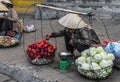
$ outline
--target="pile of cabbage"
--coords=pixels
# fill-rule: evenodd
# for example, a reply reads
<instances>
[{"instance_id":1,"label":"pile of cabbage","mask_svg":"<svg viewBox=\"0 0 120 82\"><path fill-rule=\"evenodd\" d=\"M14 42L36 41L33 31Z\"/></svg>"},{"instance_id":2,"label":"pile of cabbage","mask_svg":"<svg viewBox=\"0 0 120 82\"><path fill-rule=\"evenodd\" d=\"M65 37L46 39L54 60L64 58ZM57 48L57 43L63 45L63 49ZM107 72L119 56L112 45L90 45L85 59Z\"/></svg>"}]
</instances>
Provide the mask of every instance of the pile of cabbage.
<instances>
[{"instance_id":1,"label":"pile of cabbage","mask_svg":"<svg viewBox=\"0 0 120 82\"><path fill-rule=\"evenodd\" d=\"M89 47L91 48L84 50L85 51L81 52L81 56L78 58L77 58L75 62L77 66L78 71L82 74L88 77L95 79L104 78L110 74L112 70L113 62L113 61L115 58L113 54L111 53L109 53L105 52L103 48L101 47L96 47L98 48L93 47Z\"/></svg>"}]
</instances>

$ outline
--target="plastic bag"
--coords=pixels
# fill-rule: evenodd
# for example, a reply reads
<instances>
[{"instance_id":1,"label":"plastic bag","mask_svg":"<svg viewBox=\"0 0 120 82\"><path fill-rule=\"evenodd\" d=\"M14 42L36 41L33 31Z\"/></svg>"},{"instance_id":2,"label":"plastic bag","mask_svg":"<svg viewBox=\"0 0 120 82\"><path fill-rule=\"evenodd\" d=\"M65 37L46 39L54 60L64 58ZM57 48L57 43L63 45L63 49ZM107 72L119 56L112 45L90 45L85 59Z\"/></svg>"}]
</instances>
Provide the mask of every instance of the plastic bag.
<instances>
[{"instance_id":1,"label":"plastic bag","mask_svg":"<svg viewBox=\"0 0 120 82\"><path fill-rule=\"evenodd\" d=\"M32 32L36 31L35 26L33 25L26 25L24 31L27 32Z\"/></svg>"},{"instance_id":2,"label":"plastic bag","mask_svg":"<svg viewBox=\"0 0 120 82\"><path fill-rule=\"evenodd\" d=\"M15 38L19 40L20 41L22 37L22 35L21 34L17 34L16 36L15 34Z\"/></svg>"},{"instance_id":3,"label":"plastic bag","mask_svg":"<svg viewBox=\"0 0 120 82\"><path fill-rule=\"evenodd\" d=\"M120 57L120 43L116 42L112 42L108 43L109 44L105 47L105 51L109 53L114 53L114 55Z\"/></svg>"}]
</instances>

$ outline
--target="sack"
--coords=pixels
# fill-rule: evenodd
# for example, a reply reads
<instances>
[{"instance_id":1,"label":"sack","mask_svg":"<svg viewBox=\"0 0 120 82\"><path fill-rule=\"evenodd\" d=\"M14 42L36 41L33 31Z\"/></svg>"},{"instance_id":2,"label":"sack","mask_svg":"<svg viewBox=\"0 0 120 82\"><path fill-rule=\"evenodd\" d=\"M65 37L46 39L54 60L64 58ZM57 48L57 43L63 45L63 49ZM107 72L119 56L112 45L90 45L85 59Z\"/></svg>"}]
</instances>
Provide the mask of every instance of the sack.
<instances>
[{"instance_id":1,"label":"sack","mask_svg":"<svg viewBox=\"0 0 120 82\"><path fill-rule=\"evenodd\" d=\"M120 43L116 42L112 42L108 43L109 44L105 47L105 51L109 53L114 53L115 56L120 57Z\"/></svg>"}]
</instances>

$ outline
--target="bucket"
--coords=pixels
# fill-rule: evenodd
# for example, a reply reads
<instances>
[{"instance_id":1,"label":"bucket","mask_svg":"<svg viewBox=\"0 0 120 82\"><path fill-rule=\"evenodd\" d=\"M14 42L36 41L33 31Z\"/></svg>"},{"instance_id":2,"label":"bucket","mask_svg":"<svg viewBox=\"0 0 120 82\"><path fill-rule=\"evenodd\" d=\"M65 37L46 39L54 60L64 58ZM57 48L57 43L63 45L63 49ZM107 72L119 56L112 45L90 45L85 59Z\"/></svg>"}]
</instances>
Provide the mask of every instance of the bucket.
<instances>
[{"instance_id":1,"label":"bucket","mask_svg":"<svg viewBox=\"0 0 120 82\"><path fill-rule=\"evenodd\" d=\"M106 45L110 42L115 42L115 40L111 39L109 40L107 39L103 41L105 45L106 43Z\"/></svg>"},{"instance_id":2,"label":"bucket","mask_svg":"<svg viewBox=\"0 0 120 82\"><path fill-rule=\"evenodd\" d=\"M70 64L71 64L69 60L61 60L60 63L60 71L66 71L70 68Z\"/></svg>"}]
</instances>

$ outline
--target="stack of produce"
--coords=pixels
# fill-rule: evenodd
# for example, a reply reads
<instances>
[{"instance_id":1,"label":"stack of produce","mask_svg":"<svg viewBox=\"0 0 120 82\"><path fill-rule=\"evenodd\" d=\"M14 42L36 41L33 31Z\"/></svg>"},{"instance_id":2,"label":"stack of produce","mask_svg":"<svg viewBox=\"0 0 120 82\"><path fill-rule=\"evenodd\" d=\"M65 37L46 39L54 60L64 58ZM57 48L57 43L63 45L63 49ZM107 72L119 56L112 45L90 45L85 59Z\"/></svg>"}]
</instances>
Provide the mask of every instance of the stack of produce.
<instances>
[{"instance_id":1,"label":"stack of produce","mask_svg":"<svg viewBox=\"0 0 120 82\"><path fill-rule=\"evenodd\" d=\"M56 46L51 44L45 40L39 40L41 41L31 43L29 44L27 50L26 49L27 55L28 57L31 62L31 63L40 65L43 64L47 64L52 62L55 54L56 48Z\"/></svg>"},{"instance_id":2,"label":"stack of produce","mask_svg":"<svg viewBox=\"0 0 120 82\"><path fill-rule=\"evenodd\" d=\"M113 61L115 58L113 54L111 53L109 53L105 52L103 48L102 47L94 48L96 47L92 47L88 49L87 49L82 52L81 53L81 57L77 58L75 62L77 66L77 68L80 73L80 74L84 75L84 76L89 78L90 79L103 79L110 75L111 71L112 71Z\"/></svg>"},{"instance_id":3,"label":"stack of produce","mask_svg":"<svg viewBox=\"0 0 120 82\"><path fill-rule=\"evenodd\" d=\"M15 45L20 42L18 40L18 39L8 36L0 36L0 47L7 47Z\"/></svg>"},{"instance_id":4,"label":"stack of produce","mask_svg":"<svg viewBox=\"0 0 120 82\"><path fill-rule=\"evenodd\" d=\"M22 36L22 34L12 30L8 30L6 31L1 31L0 34L0 47L4 48L14 46L19 44L21 40Z\"/></svg>"}]
</instances>

